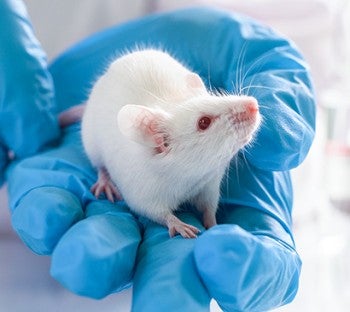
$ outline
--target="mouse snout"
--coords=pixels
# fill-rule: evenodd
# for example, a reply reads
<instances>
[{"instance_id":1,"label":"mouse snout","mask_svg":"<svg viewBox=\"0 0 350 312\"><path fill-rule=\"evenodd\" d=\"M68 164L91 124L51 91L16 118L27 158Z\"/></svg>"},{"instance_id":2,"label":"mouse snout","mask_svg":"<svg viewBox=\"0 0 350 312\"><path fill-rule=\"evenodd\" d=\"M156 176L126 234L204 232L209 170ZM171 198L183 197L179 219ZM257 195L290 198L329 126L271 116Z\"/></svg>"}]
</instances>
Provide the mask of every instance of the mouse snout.
<instances>
[{"instance_id":1,"label":"mouse snout","mask_svg":"<svg viewBox=\"0 0 350 312\"><path fill-rule=\"evenodd\" d=\"M249 97L242 102L241 110L239 112L235 109L231 111L231 115L230 119L234 124L247 121L251 121L255 120L259 111L258 103L256 99L252 97Z\"/></svg>"},{"instance_id":2,"label":"mouse snout","mask_svg":"<svg viewBox=\"0 0 350 312\"><path fill-rule=\"evenodd\" d=\"M245 107L246 111L247 114L252 116L256 114L259 110L258 103L256 99L252 97L249 97L245 103Z\"/></svg>"}]
</instances>

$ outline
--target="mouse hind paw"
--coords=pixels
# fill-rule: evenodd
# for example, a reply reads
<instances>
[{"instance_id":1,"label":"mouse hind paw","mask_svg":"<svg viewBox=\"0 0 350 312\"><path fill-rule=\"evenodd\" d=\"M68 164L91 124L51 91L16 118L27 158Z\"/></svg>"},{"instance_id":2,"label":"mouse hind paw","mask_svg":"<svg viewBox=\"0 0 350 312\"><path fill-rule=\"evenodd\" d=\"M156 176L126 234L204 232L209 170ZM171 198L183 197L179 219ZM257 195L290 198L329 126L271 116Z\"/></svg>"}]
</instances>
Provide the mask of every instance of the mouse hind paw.
<instances>
[{"instance_id":1,"label":"mouse hind paw","mask_svg":"<svg viewBox=\"0 0 350 312\"><path fill-rule=\"evenodd\" d=\"M172 215L167 218L166 223L167 226L169 230L169 233L170 237L174 237L176 234L180 234L183 238L196 238L198 233L200 233L199 229L189 224L183 222L175 216L173 215Z\"/></svg>"}]
</instances>

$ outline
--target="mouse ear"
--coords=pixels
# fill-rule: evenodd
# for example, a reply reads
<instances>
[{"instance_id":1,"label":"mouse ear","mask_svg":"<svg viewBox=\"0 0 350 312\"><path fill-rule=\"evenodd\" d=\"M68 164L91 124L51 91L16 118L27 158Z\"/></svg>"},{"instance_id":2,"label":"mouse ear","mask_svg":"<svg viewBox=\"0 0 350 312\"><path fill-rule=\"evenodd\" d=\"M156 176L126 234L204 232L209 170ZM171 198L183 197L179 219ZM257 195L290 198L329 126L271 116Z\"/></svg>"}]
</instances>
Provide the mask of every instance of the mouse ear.
<instances>
[{"instance_id":1,"label":"mouse ear","mask_svg":"<svg viewBox=\"0 0 350 312\"><path fill-rule=\"evenodd\" d=\"M186 80L188 87L195 88L205 88L204 84L202 80L198 74L194 73L190 73L186 75Z\"/></svg>"},{"instance_id":2,"label":"mouse ear","mask_svg":"<svg viewBox=\"0 0 350 312\"><path fill-rule=\"evenodd\" d=\"M167 118L166 113L158 110L154 110L144 106L138 105L126 105L118 112L118 126L121 133L131 140L144 145L156 148L160 152L164 152L167 147L165 140L167 136L165 132L164 123Z\"/></svg>"}]
</instances>

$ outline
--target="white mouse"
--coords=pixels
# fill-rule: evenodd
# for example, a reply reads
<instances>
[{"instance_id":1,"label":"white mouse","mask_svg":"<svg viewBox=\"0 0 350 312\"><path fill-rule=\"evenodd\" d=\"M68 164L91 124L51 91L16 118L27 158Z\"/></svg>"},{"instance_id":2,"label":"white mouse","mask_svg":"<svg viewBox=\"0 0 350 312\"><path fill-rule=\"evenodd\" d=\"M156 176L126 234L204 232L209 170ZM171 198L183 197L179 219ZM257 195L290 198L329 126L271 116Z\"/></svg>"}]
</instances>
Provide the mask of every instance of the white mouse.
<instances>
[{"instance_id":1,"label":"white mouse","mask_svg":"<svg viewBox=\"0 0 350 312\"><path fill-rule=\"evenodd\" d=\"M117 58L97 81L93 88L85 108L82 119L82 139L85 150L91 162L98 170L98 181L91 189L97 198L103 192L110 201L123 198L132 211L168 227L170 236L179 234L186 238L194 238L201 231L197 228L183 222L173 214L183 202L191 202L203 215L203 223L206 229L216 225L216 214L220 193L220 184L231 159L243 147L250 142L260 122L260 117L257 100L248 96L224 95L213 94L206 89L202 80L197 74L192 72L168 54L159 50L147 49L132 52Z\"/></svg>"}]
</instances>

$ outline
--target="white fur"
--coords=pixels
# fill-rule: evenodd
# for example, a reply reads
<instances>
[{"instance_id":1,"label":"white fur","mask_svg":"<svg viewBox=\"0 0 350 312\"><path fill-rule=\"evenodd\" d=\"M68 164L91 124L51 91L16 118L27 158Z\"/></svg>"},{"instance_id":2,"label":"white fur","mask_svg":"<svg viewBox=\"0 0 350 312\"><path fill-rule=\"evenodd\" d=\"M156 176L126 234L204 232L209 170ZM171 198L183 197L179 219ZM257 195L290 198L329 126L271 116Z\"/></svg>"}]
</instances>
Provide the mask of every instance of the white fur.
<instances>
[{"instance_id":1,"label":"white fur","mask_svg":"<svg viewBox=\"0 0 350 312\"><path fill-rule=\"evenodd\" d=\"M259 114L250 121L235 127L230 120L232 114L245 111L248 103L253 101L252 97L220 96L209 94L199 76L190 71L166 53L155 50L144 50L130 53L115 60L104 75L97 81L89 98L82 122L82 137L85 149L93 165L98 168L105 167L131 209L161 224L165 224L165 218L186 201L192 201L200 211L208 211L215 215L219 198L221 179L233 155L250 140L259 122ZM211 126L206 131L198 131L197 122L202 115L216 116ZM153 131L155 125L156 134L149 134L149 130ZM148 127L150 121L155 121L154 125ZM158 141L163 142L157 151Z\"/></svg>"}]
</instances>

